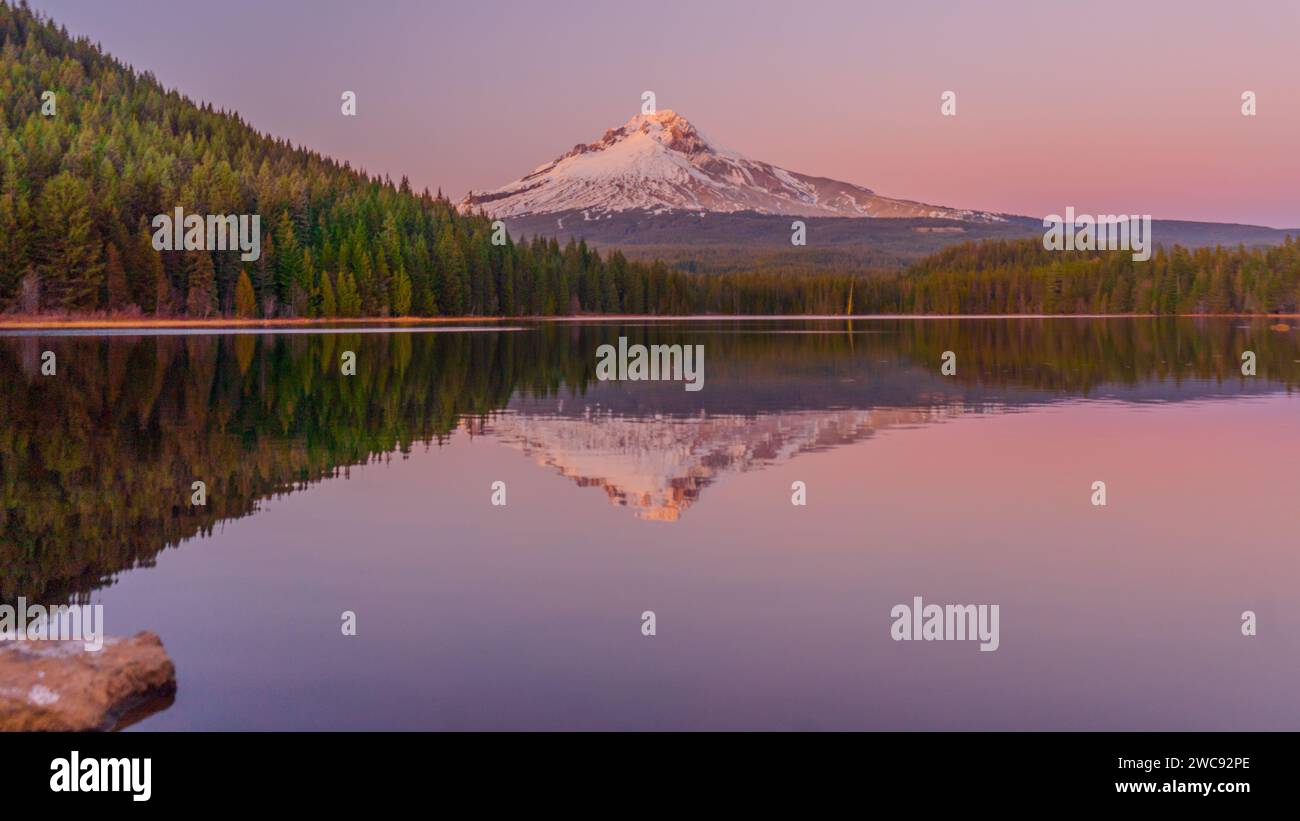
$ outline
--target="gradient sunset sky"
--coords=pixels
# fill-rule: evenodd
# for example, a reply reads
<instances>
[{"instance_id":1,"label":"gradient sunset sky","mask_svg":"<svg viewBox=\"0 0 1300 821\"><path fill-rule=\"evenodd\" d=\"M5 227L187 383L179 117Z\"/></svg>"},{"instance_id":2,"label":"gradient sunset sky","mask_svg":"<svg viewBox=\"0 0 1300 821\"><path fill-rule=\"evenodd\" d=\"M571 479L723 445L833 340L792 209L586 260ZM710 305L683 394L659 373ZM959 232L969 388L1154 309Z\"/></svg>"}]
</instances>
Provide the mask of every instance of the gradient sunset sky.
<instances>
[{"instance_id":1,"label":"gradient sunset sky","mask_svg":"<svg viewBox=\"0 0 1300 821\"><path fill-rule=\"evenodd\" d=\"M31 0L33 7L192 98L237 111L256 127L365 169L461 198L468 190L497 188L638 113L642 90L655 90L660 108L672 108L726 147L789 169L865 185L884 195L1040 217L1073 206L1081 213L1149 213L1158 218L1194 219L1300 228L1300 0L1048 3L1001 0L994 2L743 2L654 0L650 2L518 2L399 0L232 0L216 3L170 0ZM358 94L358 117L340 116L340 93L346 89ZM940 94L957 92L958 116L940 116ZM1241 93L1258 95L1258 117L1241 116Z\"/></svg>"}]
</instances>

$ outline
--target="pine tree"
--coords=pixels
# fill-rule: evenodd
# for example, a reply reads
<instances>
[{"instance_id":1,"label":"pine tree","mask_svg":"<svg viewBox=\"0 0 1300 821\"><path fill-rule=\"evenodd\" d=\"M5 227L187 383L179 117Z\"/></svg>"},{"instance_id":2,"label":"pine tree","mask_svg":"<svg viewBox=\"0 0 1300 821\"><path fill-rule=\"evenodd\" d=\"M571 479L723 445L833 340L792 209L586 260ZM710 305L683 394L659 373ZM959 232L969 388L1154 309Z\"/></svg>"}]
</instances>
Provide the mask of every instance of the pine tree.
<instances>
[{"instance_id":1,"label":"pine tree","mask_svg":"<svg viewBox=\"0 0 1300 821\"><path fill-rule=\"evenodd\" d=\"M107 246L105 272L106 302L105 306L107 310L114 313L124 311L130 302L130 295L127 285L126 275L120 252L115 244L111 243Z\"/></svg>"},{"instance_id":2,"label":"pine tree","mask_svg":"<svg viewBox=\"0 0 1300 821\"><path fill-rule=\"evenodd\" d=\"M41 278L44 293L43 302L50 308L63 311L80 311L95 310L98 306L103 269L100 243L93 229L91 210L91 192L88 184L65 171L60 173L46 186L39 199L36 217L39 233L37 270Z\"/></svg>"},{"instance_id":3,"label":"pine tree","mask_svg":"<svg viewBox=\"0 0 1300 821\"><path fill-rule=\"evenodd\" d=\"M435 295L443 314L453 316L462 316L466 314L463 281L466 275L464 260L451 228L446 228L439 234L437 249L440 288Z\"/></svg>"},{"instance_id":4,"label":"pine tree","mask_svg":"<svg viewBox=\"0 0 1300 821\"><path fill-rule=\"evenodd\" d=\"M217 310L217 300L215 274L211 254L206 251L186 252L186 266L188 274L186 301L186 312L190 317L205 318Z\"/></svg>"},{"instance_id":5,"label":"pine tree","mask_svg":"<svg viewBox=\"0 0 1300 821\"><path fill-rule=\"evenodd\" d=\"M152 256L148 258L151 277L153 284L153 305L155 314L161 316L169 316L176 311L176 296L160 253L154 251Z\"/></svg>"},{"instance_id":6,"label":"pine tree","mask_svg":"<svg viewBox=\"0 0 1300 821\"><path fill-rule=\"evenodd\" d=\"M337 312L339 317L360 317L362 308L360 296L355 281L347 271L341 271L338 276L337 301Z\"/></svg>"},{"instance_id":7,"label":"pine tree","mask_svg":"<svg viewBox=\"0 0 1300 821\"><path fill-rule=\"evenodd\" d=\"M257 306L256 294L246 270L241 269L235 288L235 315L240 318L248 319L256 316Z\"/></svg>"},{"instance_id":8,"label":"pine tree","mask_svg":"<svg viewBox=\"0 0 1300 821\"><path fill-rule=\"evenodd\" d=\"M279 304L292 306L292 287L299 279L302 274L303 260L303 250L297 239L294 224L289 212L286 208L281 213L276 225L274 246L275 256L273 264L275 269L275 290Z\"/></svg>"},{"instance_id":9,"label":"pine tree","mask_svg":"<svg viewBox=\"0 0 1300 821\"><path fill-rule=\"evenodd\" d=\"M326 272L322 272L321 276L320 293L320 316L328 318L338 317L338 310L334 287L331 282L331 276Z\"/></svg>"},{"instance_id":10,"label":"pine tree","mask_svg":"<svg viewBox=\"0 0 1300 821\"><path fill-rule=\"evenodd\" d=\"M510 253L505 253L501 262L500 279L498 290L499 296L499 313L508 316L515 316L518 312L516 304L515 285L514 256Z\"/></svg>"},{"instance_id":11,"label":"pine tree","mask_svg":"<svg viewBox=\"0 0 1300 821\"><path fill-rule=\"evenodd\" d=\"M317 306L313 305L312 295L317 276L313 256L310 249L304 249L303 254L303 260L295 280L291 286L290 299L295 315L302 316L312 315Z\"/></svg>"},{"instance_id":12,"label":"pine tree","mask_svg":"<svg viewBox=\"0 0 1300 821\"><path fill-rule=\"evenodd\" d=\"M409 314L411 309L412 289L411 282L405 271L404 267L399 267L397 272L393 279L392 294L390 302L394 316L405 316Z\"/></svg>"},{"instance_id":13,"label":"pine tree","mask_svg":"<svg viewBox=\"0 0 1300 821\"><path fill-rule=\"evenodd\" d=\"M28 265L28 258L26 250L27 228L24 214L26 210L25 198L15 190L0 190L0 310L4 309L8 300L14 297Z\"/></svg>"},{"instance_id":14,"label":"pine tree","mask_svg":"<svg viewBox=\"0 0 1300 821\"><path fill-rule=\"evenodd\" d=\"M387 315L391 309L391 303L392 276L387 263L387 259L383 249L379 248L375 253L374 280L373 288L375 293L373 297L374 301L367 311L367 315L378 316Z\"/></svg>"},{"instance_id":15,"label":"pine tree","mask_svg":"<svg viewBox=\"0 0 1300 821\"><path fill-rule=\"evenodd\" d=\"M277 252L273 234L268 232L263 236L261 248L261 256L258 258L254 284L262 309L262 315L266 318L273 318L276 314L278 299L276 279L277 275Z\"/></svg>"}]
</instances>

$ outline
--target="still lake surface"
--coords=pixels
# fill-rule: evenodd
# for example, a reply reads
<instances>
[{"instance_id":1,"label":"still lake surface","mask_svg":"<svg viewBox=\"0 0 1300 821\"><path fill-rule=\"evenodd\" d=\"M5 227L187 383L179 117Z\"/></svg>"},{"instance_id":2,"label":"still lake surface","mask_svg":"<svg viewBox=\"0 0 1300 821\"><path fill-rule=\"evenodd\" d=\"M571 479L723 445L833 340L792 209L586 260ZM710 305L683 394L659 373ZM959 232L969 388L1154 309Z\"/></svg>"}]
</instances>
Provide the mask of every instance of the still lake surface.
<instances>
[{"instance_id":1,"label":"still lake surface","mask_svg":"<svg viewBox=\"0 0 1300 821\"><path fill-rule=\"evenodd\" d=\"M1300 729L1300 330L1257 319L1058 319L557 322L387 333L0 334L0 600L102 602L109 635L156 631L178 667L176 700L132 729ZM976 642L893 642L890 609L917 596L929 603L1000 605L1000 649L981 653ZM704 386L596 380L597 345L629 342L704 345ZM190 506L191 482L206 481L207 507ZM40 375L44 350L57 352L58 376ZM1258 376L1241 376L1241 353L1256 352ZM1244 610L1258 614L1258 636L1241 635ZM340 375L341 352L356 352L356 376ZM940 375L942 352L957 353L957 375ZM357 636L342 636L341 613L356 613ZM655 611L657 636L640 634L644 610ZM793 482L806 483L807 505L791 505ZM1097 480L1107 482L1107 506L1091 504ZM506 483L507 505L490 503L496 481Z\"/></svg>"}]
</instances>

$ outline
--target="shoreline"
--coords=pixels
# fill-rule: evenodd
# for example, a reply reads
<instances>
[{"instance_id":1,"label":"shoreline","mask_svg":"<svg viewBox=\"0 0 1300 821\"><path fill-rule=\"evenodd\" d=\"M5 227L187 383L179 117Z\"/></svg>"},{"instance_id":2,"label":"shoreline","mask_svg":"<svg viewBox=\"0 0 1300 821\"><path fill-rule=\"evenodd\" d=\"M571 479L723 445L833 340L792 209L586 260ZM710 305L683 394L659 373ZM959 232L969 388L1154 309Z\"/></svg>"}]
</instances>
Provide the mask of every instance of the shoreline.
<instances>
[{"instance_id":1,"label":"shoreline","mask_svg":"<svg viewBox=\"0 0 1300 821\"><path fill-rule=\"evenodd\" d=\"M60 317L0 318L0 330L69 330L192 329L213 330L266 329L326 329L356 327L412 327L466 324L505 324L515 322L720 321L788 321L895 320L1050 319L1142 319L1159 318L1291 320L1300 319L1300 314L1232 314L864 314L842 315L797 314L759 315L707 314L669 316L665 315L605 314L553 316L510 316L415 317L243 319L223 318L208 319L117 317Z\"/></svg>"}]
</instances>

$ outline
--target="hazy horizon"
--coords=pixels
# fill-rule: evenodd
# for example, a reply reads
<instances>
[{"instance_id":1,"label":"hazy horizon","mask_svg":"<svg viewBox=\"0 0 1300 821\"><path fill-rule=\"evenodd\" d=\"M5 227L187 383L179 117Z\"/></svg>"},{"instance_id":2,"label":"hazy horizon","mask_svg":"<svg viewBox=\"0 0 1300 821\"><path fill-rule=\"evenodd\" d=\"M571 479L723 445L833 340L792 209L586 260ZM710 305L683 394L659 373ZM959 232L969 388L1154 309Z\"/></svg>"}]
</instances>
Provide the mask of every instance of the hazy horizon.
<instances>
[{"instance_id":1,"label":"hazy horizon","mask_svg":"<svg viewBox=\"0 0 1300 821\"><path fill-rule=\"evenodd\" d=\"M256 128L364 169L459 199L468 191L495 189L637 114L642 90L654 90L660 107L674 109L724 146L794 171L860 184L886 196L1038 217L1073 206L1081 213L1149 213L1158 218L1300 227L1295 147L1300 140L1300 57L1285 19L1300 23L1300 6L1284 2L1247 3L1209 18L1172 3L1094 5L1088 17L1020 2L964 9L924 3L906 7L831 2L801 7L659 3L650 8L512 4L440 7L400 0L358 7L339 2L258 4L246 0L180 9L156 0L88 3L83 0L33 0L31 6L192 99L237 112ZM940 93L957 92L958 116L939 116ZM1258 116L1242 117L1240 95L1246 89L1258 95ZM340 116L340 93L358 94L358 117Z\"/></svg>"}]
</instances>

